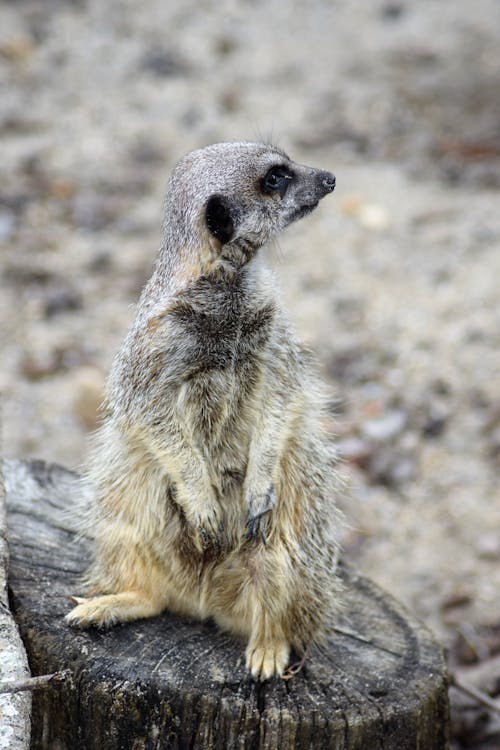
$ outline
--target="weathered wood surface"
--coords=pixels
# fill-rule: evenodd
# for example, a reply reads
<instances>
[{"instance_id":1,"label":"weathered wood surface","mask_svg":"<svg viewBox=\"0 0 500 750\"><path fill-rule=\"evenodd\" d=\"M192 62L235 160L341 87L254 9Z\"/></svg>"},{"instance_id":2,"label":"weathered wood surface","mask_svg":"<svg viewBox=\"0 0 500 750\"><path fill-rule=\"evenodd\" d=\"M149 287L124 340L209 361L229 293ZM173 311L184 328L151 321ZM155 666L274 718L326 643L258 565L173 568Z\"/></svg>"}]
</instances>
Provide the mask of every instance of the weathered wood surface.
<instances>
[{"instance_id":1,"label":"weathered wood surface","mask_svg":"<svg viewBox=\"0 0 500 750\"><path fill-rule=\"evenodd\" d=\"M9 609L7 589L7 579L9 562L6 527L6 520L5 497L2 466L0 464L0 683L23 679L29 677L29 670L25 651L15 622ZM30 728L31 696L29 692L21 694L0 694L0 750L27 750L30 742Z\"/></svg>"},{"instance_id":2,"label":"weathered wood surface","mask_svg":"<svg viewBox=\"0 0 500 750\"><path fill-rule=\"evenodd\" d=\"M47 689L33 694L33 747L66 750L132 750L160 748L239 749L411 750L444 750L447 746L448 707L446 678L442 652L427 630L397 603L365 578L345 568L346 608L326 649L309 656L303 671L289 681L278 679L258 685L248 677L244 664L244 644L217 630L212 624L188 621L166 613L153 619L121 626L107 632L70 630L62 619L71 606L66 596L79 592L78 578L87 560L87 544L73 534L71 516L76 490L76 475L59 467L38 462L9 462L6 468L11 556L10 581L12 606L25 642L34 675L69 667L73 678L56 689Z\"/></svg>"}]
</instances>

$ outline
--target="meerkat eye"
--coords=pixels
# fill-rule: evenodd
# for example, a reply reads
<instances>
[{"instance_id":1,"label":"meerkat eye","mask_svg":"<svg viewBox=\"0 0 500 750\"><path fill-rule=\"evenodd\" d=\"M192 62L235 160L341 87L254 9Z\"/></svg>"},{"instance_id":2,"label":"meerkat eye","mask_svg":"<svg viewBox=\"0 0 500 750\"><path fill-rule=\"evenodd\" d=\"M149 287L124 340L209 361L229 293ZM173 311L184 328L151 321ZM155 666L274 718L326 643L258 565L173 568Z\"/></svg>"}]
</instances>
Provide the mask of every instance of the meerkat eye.
<instances>
[{"instance_id":1,"label":"meerkat eye","mask_svg":"<svg viewBox=\"0 0 500 750\"><path fill-rule=\"evenodd\" d=\"M269 170L261 181L261 191L267 194L279 193L282 198L285 195L287 188L293 177L292 173L285 167L281 166L274 166Z\"/></svg>"}]
</instances>

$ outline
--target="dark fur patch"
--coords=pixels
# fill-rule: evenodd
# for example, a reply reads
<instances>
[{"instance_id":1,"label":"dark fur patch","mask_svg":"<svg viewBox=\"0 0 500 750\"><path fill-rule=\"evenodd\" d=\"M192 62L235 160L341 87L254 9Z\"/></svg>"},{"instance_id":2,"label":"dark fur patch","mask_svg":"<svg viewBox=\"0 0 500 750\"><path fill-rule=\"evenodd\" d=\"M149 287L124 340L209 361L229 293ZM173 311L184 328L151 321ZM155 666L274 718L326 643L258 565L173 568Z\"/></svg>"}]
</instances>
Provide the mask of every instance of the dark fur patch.
<instances>
[{"instance_id":1,"label":"dark fur patch","mask_svg":"<svg viewBox=\"0 0 500 750\"><path fill-rule=\"evenodd\" d=\"M230 285L221 284L215 279L199 279L196 283L171 310L169 314L184 328L185 332L191 339L192 350L190 359L193 366L190 370L189 377L211 369L224 369L230 366L238 368L249 362L268 342L273 322L275 311L274 303L270 303L255 310L245 304L245 294L240 280ZM213 300L210 309L197 302L204 299Z\"/></svg>"},{"instance_id":2,"label":"dark fur patch","mask_svg":"<svg viewBox=\"0 0 500 750\"><path fill-rule=\"evenodd\" d=\"M205 215L208 228L212 235L223 244L228 243L234 234L234 221L229 201L221 195L211 195L207 203Z\"/></svg>"}]
</instances>

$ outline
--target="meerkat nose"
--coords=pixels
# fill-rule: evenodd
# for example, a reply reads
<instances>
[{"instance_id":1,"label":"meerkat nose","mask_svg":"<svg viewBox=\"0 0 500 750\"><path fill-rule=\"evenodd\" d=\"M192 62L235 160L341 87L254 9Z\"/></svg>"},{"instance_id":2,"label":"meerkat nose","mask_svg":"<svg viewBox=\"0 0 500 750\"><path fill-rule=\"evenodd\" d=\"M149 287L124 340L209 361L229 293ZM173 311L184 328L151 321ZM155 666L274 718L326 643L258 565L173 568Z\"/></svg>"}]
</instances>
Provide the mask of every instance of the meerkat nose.
<instances>
[{"instance_id":1,"label":"meerkat nose","mask_svg":"<svg viewBox=\"0 0 500 750\"><path fill-rule=\"evenodd\" d=\"M333 191L336 184L336 180L335 176L331 173L324 171L318 173L317 179L319 183L324 190L326 194Z\"/></svg>"}]
</instances>

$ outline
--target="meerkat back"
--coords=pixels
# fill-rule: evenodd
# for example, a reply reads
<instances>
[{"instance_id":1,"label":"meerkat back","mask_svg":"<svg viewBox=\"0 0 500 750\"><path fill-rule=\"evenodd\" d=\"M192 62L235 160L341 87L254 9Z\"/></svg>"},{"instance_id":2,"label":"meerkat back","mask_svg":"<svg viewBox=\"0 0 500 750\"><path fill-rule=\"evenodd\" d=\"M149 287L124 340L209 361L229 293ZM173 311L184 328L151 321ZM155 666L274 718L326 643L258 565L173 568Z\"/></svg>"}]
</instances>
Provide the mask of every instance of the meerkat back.
<instances>
[{"instance_id":1,"label":"meerkat back","mask_svg":"<svg viewBox=\"0 0 500 750\"><path fill-rule=\"evenodd\" d=\"M340 518L334 502L338 486L335 451L323 428L324 390L293 333L278 300L274 282L263 261L263 246L291 223L311 212L336 185L332 173L296 164L279 148L259 143L221 143L187 154L173 170L167 193L163 242L154 272L140 298L136 318L113 365L108 384L107 415L96 438L88 474L96 495L91 517L95 536L94 561L87 575L88 596L77 598L67 620L71 625L104 627L157 614L166 609L198 618L212 618L223 628L247 637L246 663L254 678L266 679L285 672L292 650L302 659L308 646L321 636L339 600L339 586L335 573Z\"/></svg>"}]
</instances>

